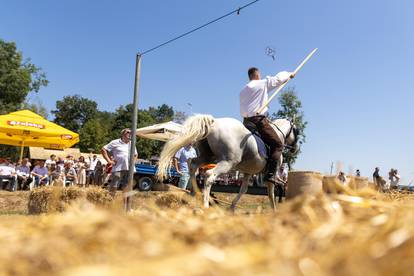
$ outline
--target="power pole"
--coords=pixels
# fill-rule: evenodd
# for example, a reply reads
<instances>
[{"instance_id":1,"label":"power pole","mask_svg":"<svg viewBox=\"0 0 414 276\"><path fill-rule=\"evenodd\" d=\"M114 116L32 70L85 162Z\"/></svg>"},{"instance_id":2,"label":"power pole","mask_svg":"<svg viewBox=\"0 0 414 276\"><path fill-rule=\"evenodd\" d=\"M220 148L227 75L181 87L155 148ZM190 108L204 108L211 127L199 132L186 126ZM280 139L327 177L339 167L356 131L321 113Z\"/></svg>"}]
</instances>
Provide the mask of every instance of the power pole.
<instances>
[{"instance_id":1,"label":"power pole","mask_svg":"<svg viewBox=\"0 0 414 276\"><path fill-rule=\"evenodd\" d=\"M128 180L128 184L127 191L124 195L124 205L127 212L132 209L132 193L134 181L135 163L136 138L137 121L138 113L139 86L140 77L141 59L141 54L136 54L136 60L135 81L134 86L133 109L132 119L131 136L131 145L129 155L129 163Z\"/></svg>"}]
</instances>

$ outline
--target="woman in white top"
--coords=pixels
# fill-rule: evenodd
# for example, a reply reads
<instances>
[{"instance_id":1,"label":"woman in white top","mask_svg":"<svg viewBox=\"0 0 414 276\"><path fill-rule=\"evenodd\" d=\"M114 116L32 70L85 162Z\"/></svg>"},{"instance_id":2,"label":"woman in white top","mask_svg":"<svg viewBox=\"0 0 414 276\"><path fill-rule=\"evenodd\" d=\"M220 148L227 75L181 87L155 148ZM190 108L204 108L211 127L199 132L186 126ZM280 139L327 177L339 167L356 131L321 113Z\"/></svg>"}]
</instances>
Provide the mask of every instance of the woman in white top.
<instances>
[{"instance_id":1,"label":"woman in white top","mask_svg":"<svg viewBox=\"0 0 414 276\"><path fill-rule=\"evenodd\" d=\"M87 165L83 156L81 156L76 164L78 179L78 184L84 186L86 185L86 169Z\"/></svg>"}]
</instances>

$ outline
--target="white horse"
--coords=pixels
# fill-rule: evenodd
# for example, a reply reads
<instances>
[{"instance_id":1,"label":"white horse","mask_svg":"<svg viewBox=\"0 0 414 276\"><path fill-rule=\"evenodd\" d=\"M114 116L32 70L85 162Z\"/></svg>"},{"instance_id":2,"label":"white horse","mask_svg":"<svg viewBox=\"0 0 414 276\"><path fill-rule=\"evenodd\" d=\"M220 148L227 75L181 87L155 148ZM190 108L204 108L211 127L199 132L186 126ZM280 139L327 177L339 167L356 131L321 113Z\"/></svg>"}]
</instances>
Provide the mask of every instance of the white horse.
<instances>
[{"instance_id":1,"label":"white horse","mask_svg":"<svg viewBox=\"0 0 414 276\"><path fill-rule=\"evenodd\" d=\"M184 124L184 130L182 134L176 138L166 143L161 154L159 164L157 175L159 179L164 179L167 175L171 160L180 148L189 144L193 144L196 149L198 157L190 161L190 178L194 188L196 184L195 173L198 168L209 163L216 163L216 167L207 171L205 184L203 192L203 204L205 208L209 208L209 198L211 186L219 175L226 173L233 169L241 171L244 175L241 187L239 192L232 202L231 207L233 210L241 197L247 190L250 178L254 174L260 173L265 169L267 161L266 156L261 149L263 149L263 141L256 139L254 135L238 120L231 118L222 118L216 119L209 115L195 115L188 118ZM286 119L277 119L271 123L285 147L289 147L291 151L297 151L298 132L294 124ZM268 182L267 184L269 200L272 208L275 208L274 187L274 183ZM282 155L278 165L278 168L282 162Z\"/></svg>"}]
</instances>

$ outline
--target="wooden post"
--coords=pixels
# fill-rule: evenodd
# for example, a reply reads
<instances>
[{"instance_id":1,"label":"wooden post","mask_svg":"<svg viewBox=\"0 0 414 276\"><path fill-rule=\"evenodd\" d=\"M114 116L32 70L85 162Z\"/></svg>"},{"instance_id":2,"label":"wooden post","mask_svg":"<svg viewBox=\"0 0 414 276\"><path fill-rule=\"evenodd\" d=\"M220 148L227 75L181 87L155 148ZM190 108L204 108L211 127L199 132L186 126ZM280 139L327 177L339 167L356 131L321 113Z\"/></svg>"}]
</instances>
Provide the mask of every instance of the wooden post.
<instances>
[{"instance_id":1,"label":"wooden post","mask_svg":"<svg viewBox=\"0 0 414 276\"><path fill-rule=\"evenodd\" d=\"M20 157L19 161L22 162L24 149L24 140L22 140L20 153Z\"/></svg>"}]
</instances>

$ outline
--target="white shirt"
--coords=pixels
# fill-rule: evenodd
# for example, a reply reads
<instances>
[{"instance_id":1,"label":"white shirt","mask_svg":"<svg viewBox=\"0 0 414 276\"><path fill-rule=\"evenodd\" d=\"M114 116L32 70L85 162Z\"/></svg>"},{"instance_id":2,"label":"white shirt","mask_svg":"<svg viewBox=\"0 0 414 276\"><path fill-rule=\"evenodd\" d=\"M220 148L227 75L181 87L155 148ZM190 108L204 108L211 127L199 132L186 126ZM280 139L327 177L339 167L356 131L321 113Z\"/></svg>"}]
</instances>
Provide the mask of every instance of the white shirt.
<instances>
[{"instance_id":1,"label":"white shirt","mask_svg":"<svg viewBox=\"0 0 414 276\"><path fill-rule=\"evenodd\" d=\"M50 159L47 159L45 162L45 166L48 167L53 164L57 164L55 163L57 162Z\"/></svg>"},{"instance_id":2,"label":"white shirt","mask_svg":"<svg viewBox=\"0 0 414 276\"><path fill-rule=\"evenodd\" d=\"M175 158L177 158L179 164L179 168L181 172L189 172L188 164L188 160L197 157L197 154L194 148L192 146L188 148L187 147L183 147L175 154Z\"/></svg>"},{"instance_id":3,"label":"white shirt","mask_svg":"<svg viewBox=\"0 0 414 276\"><path fill-rule=\"evenodd\" d=\"M104 149L108 151L112 156L116 163L112 168L112 172L116 172L126 170L130 169L129 168L129 150L131 145L130 141L129 143L125 143L120 139L115 139L105 146L104 145ZM137 154L136 148L135 150L135 154Z\"/></svg>"},{"instance_id":4,"label":"white shirt","mask_svg":"<svg viewBox=\"0 0 414 276\"><path fill-rule=\"evenodd\" d=\"M15 174L15 169L12 167L11 166L2 164L1 166L0 164L0 175L5 176L9 176Z\"/></svg>"},{"instance_id":5,"label":"white shirt","mask_svg":"<svg viewBox=\"0 0 414 276\"><path fill-rule=\"evenodd\" d=\"M88 170L94 170L96 166L96 165L99 160L97 157L95 160L91 159L90 162Z\"/></svg>"},{"instance_id":6,"label":"white shirt","mask_svg":"<svg viewBox=\"0 0 414 276\"><path fill-rule=\"evenodd\" d=\"M268 98L268 93L274 89L275 89L284 83L289 80L291 73L283 71L272 77L268 76L267 75L266 79L258 80L253 80L248 83L243 89L240 93L240 113L243 118L250 117L258 115L258 110L267 102ZM267 106L259 115L263 115L267 112L268 108Z\"/></svg>"},{"instance_id":7,"label":"white shirt","mask_svg":"<svg viewBox=\"0 0 414 276\"><path fill-rule=\"evenodd\" d=\"M390 186L393 187L397 187L399 183L401 177L399 176L401 175L395 174L397 175L393 175L390 179Z\"/></svg>"}]
</instances>

